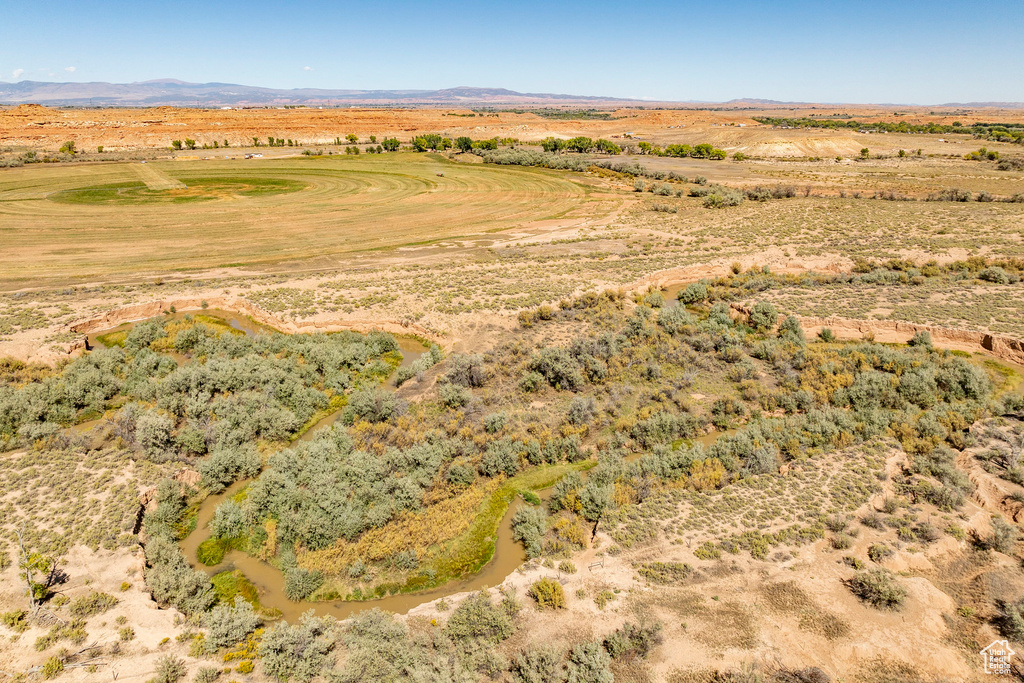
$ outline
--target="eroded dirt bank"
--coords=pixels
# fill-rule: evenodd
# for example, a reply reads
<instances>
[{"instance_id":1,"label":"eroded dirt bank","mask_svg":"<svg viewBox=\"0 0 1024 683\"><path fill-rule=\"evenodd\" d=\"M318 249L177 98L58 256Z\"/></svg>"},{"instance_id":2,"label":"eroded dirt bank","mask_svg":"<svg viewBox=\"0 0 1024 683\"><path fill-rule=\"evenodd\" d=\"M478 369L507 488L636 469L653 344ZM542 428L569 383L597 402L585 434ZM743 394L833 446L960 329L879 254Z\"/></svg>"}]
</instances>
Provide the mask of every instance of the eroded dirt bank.
<instances>
[{"instance_id":1,"label":"eroded dirt bank","mask_svg":"<svg viewBox=\"0 0 1024 683\"><path fill-rule=\"evenodd\" d=\"M306 321L294 321L283 319L243 298L234 296L170 298L112 309L101 315L70 323L58 331L85 335L125 324L159 316L172 308L180 312L205 310L203 306L231 311L247 316L257 323L290 334L343 331L348 330L364 333L375 330L401 335L416 335L450 350L454 341L413 322L360 319L343 317ZM929 332L936 347L988 355L1017 364L1024 364L1024 341L1007 336L985 332L900 321L855 319L839 317L796 316L806 334L814 336L827 327L841 340L870 339L885 343L907 343L917 332ZM632 288L637 291L650 287L671 287L722 274L725 266L702 266L688 269L676 269L653 275ZM85 338L69 343L66 347L67 355L74 355L85 349ZM795 273L821 269L802 264L793 266ZM735 303L732 308L743 313L750 312L744 307ZM49 362L57 360L56 354Z\"/></svg>"},{"instance_id":2,"label":"eroded dirt bank","mask_svg":"<svg viewBox=\"0 0 1024 683\"><path fill-rule=\"evenodd\" d=\"M446 340L416 323L357 319L339 319L335 321L310 321L298 322L285 320L242 298L230 296L210 297L196 297L170 298L113 309L99 316L71 323L62 331L87 334L116 327L123 324L153 318L173 309L180 312L201 311L207 308L213 308L236 312L249 317L258 324L289 334L347 331L363 332L380 331L401 335L416 335L443 346Z\"/></svg>"}]
</instances>

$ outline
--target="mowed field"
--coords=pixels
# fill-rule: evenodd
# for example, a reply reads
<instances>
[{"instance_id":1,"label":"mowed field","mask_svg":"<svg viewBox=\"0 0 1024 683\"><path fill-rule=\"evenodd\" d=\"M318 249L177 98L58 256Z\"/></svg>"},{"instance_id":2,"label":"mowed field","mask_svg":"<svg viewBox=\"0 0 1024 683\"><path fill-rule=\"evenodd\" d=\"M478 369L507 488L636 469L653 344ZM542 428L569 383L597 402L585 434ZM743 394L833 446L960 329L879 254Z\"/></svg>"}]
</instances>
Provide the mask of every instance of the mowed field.
<instances>
[{"instance_id":1,"label":"mowed field","mask_svg":"<svg viewBox=\"0 0 1024 683\"><path fill-rule=\"evenodd\" d=\"M543 170L452 163L436 155L399 153L383 155L307 157L243 160L180 160L143 163L32 165L0 173L0 241L4 246L0 286L6 289L33 285L115 279L141 274L297 261L504 230L542 220L589 212L589 189L561 174Z\"/></svg>"}]
</instances>

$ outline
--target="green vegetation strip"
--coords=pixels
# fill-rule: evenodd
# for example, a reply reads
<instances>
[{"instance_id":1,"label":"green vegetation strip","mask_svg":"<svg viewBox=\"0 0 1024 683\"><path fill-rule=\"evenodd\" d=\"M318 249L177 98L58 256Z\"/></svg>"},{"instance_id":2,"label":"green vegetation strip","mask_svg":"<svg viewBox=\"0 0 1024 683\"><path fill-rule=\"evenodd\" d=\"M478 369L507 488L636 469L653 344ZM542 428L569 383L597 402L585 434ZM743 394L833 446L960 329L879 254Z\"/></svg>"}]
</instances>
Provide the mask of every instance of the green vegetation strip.
<instances>
[{"instance_id":1,"label":"green vegetation strip","mask_svg":"<svg viewBox=\"0 0 1024 683\"><path fill-rule=\"evenodd\" d=\"M132 205L137 204L165 203L178 204L236 197L261 197L295 192L307 188L306 183L280 178L231 177L187 179L187 186L183 188L152 190L140 183L118 183L94 187L68 190L56 193L48 197L51 201L68 204Z\"/></svg>"},{"instance_id":2,"label":"green vegetation strip","mask_svg":"<svg viewBox=\"0 0 1024 683\"><path fill-rule=\"evenodd\" d=\"M539 466L508 479L484 502L467 531L453 541L451 551L447 553L434 565L437 575L431 585L438 585L477 572L491 560L495 551L496 535L500 524L513 500L520 493L540 490L550 487L571 471L583 471L593 467L598 463L592 459L575 463ZM416 590L428 586L415 586Z\"/></svg>"},{"instance_id":3,"label":"green vegetation strip","mask_svg":"<svg viewBox=\"0 0 1024 683\"><path fill-rule=\"evenodd\" d=\"M218 602L222 604L233 604L236 596L240 596L252 605L255 610L262 616L268 619L275 619L281 616L280 610L263 606L260 601L257 587L239 570L221 572L215 575L211 579Z\"/></svg>"}]
</instances>

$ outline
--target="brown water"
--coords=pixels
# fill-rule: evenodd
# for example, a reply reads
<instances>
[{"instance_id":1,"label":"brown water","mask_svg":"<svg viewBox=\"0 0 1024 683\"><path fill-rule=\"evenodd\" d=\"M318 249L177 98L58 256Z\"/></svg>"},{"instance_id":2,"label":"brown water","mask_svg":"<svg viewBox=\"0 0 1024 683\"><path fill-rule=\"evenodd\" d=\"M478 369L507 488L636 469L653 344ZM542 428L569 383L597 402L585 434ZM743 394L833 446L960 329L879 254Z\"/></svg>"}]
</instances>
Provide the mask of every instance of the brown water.
<instances>
[{"instance_id":1,"label":"brown water","mask_svg":"<svg viewBox=\"0 0 1024 683\"><path fill-rule=\"evenodd\" d=\"M683 290L688 285L684 284L673 284L664 287L660 290L665 300L665 307L670 307L677 304L677 298L679 291Z\"/></svg>"},{"instance_id":2,"label":"brown water","mask_svg":"<svg viewBox=\"0 0 1024 683\"><path fill-rule=\"evenodd\" d=\"M258 334L274 332L273 328L259 324L250 319L235 312L218 309L204 309L197 311L184 311L123 323L116 327L92 332L87 335L89 348L105 348L104 344L99 341L99 337L115 332L129 331L137 324L153 320L179 320L187 316L205 315L223 320L232 328L242 332L248 336L254 336Z\"/></svg>"},{"instance_id":3,"label":"brown water","mask_svg":"<svg viewBox=\"0 0 1024 683\"><path fill-rule=\"evenodd\" d=\"M198 546L210 536L206 529L218 506L244 488L249 482L240 480L222 492L203 499L197 514L195 529L179 544L185 557L193 567L212 575L225 571L240 570L257 588L262 606L280 611L283 619L295 622L302 613L312 609L317 615L331 615L340 620L364 610L376 608L397 613L404 613L419 605L457 593L498 586L527 559L525 550L512 536L511 519L524 501L517 499L511 504L500 522L495 539L495 549L491 560L478 572L430 590L363 601L296 602L288 599L284 592L284 575L277 567L237 550L229 550L220 564L209 568L197 561ZM208 308L201 313L220 318L250 336L271 330L235 313ZM396 337L403 357L400 367L408 367L429 349L421 342L411 337ZM308 441L336 421L342 412L337 411L317 422L298 441ZM91 348L103 347L96 337L112 332L127 330L141 320L89 335ZM723 434L717 432L694 439L695 443L709 444ZM189 313L179 312L165 317L178 320ZM550 496L551 488L537 493L544 499ZM627 459L633 460L640 456L636 454ZM393 388L393 381L387 384Z\"/></svg>"},{"instance_id":4,"label":"brown water","mask_svg":"<svg viewBox=\"0 0 1024 683\"><path fill-rule=\"evenodd\" d=\"M179 544L189 563L212 576L223 571L239 570L257 587L261 603L265 607L280 610L283 619L294 622L303 613L312 609L317 615L331 615L338 619L344 619L358 612L375 608L397 613L405 613L417 606L452 594L497 586L527 559L525 551L512 537L511 521L515 511L525 502L518 500L510 506L498 527L493 558L480 571L470 576L450 582L431 590L364 601L295 602L288 599L284 592L284 575L277 567L237 550L230 550L220 564L208 568L197 561L197 548L208 536L205 530L219 504L237 493L250 482L242 481L234 484L223 492L208 497L203 502L198 513L195 530Z\"/></svg>"},{"instance_id":5,"label":"brown water","mask_svg":"<svg viewBox=\"0 0 1024 683\"><path fill-rule=\"evenodd\" d=\"M361 611L376 608L397 613L405 613L418 606L453 594L498 586L528 558L521 544L513 538L511 522L514 514L525 502L518 498L511 504L500 522L495 540L495 549L491 560L478 572L430 590L363 601L294 602L288 599L284 592L284 577L279 569L242 551L233 550L228 552L221 563L210 568L198 563L197 548L208 536L204 531L219 504L242 489L249 482L237 482L222 493L211 496L204 500L199 510L195 530L179 544L189 563L212 576L223 571L240 570L258 589L262 606L280 610L284 619L294 621L304 612L313 609L317 615L330 615L342 620ZM725 432L714 432L697 438L692 441L707 446L723 435L735 433L736 429ZM550 497L553 487L535 492L545 501ZM627 457L626 461L634 461L643 454L636 453ZM308 432L319 431L327 418Z\"/></svg>"},{"instance_id":6,"label":"brown water","mask_svg":"<svg viewBox=\"0 0 1024 683\"><path fill-rule=\"evenodd\" d=\"M395 336L403 356L399 369L410 366L426 352L430 349L417 339L411 337Z\"/></svg>"},{"instance_id":7,"label":"brown water","mask_svg":"<svg viewBox=\"0 0 1024 683\"><path fill-rule=\"evenodd\" d=\"M303 613L311 609L320 615L330 615L341 620L360 611L377 608L402 614L421 604L449 595L498 585L526 560L525 550L512 537L511 518L523 501L514 502L501 520L495 541L495 551L490 561L479 572L430 590L365 601L296 602L288 599L284 592L284 576L277 567L237 550L229 550L220 564L209 568L197 561L198 546L209 537L207 527L219 505L243 489L250 482L241 480L220 493L207 497L201 504L197 514L195 530L179 543L189 563L211 576L224 571L241 571L257 588L262 606L279 610L284 619L294 621ZM429 348L416 339L396 336L403 358L399 367L409 367ZM309 441L339 418L341 411L336 411L315 424L300 437L298 441ZM246 321L221 311L205 311L206 314L224 318L237 329L242 329ZM131 328L131 323L114 329L95 333L99 335Z\"/></svg>"}]
</instances>

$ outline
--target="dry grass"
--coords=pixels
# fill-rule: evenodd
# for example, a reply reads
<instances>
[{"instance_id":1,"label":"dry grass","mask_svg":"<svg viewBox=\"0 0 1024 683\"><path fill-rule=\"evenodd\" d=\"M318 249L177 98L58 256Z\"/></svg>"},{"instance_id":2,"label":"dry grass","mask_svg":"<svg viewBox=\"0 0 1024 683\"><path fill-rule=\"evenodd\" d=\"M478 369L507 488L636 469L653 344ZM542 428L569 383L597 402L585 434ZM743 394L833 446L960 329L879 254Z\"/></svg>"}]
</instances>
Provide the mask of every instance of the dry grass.
<instances>
[{"instance_id":1,"label":"dry grass","mask_svg":"<svg viewBox=\"0 0 1024 683\"><path fill-rule=\"evenodd\" d=\"M739 603L723 601L700 616L700 624L693 629L695 639L715 651L722 651L729 648L754 649L759 643L758 635L759 628L755 617L750 608Z\"/></svg>"},{"instance_id":2,"label":"dry grass","mask_svg":"<svg viewBox=\"0 0 1024 683\"><path fill-rule=\"evenodd\" d=\"M911 665L901 661L879 656L862 665L858 670L854 679L858 683L891 683L896 680L905 683L921 683L932 680L931 677L926 677Z\"/></svg>"},{"instance_id":3,"label":"dry grass","mask_svg":"<svg viewBox=\"0 0 1024 683\"><path fill-rule=\"evenodd\" d=\"M778 613L798 615L800 629L824 637L829 640L837 640L850 634L850 624L834 613L821 607L801 588L793 581L766 583L760 587L761 597L769 609Z\"/></svg>"},{"instance_id":4,"label":"dry grass","mask_svg":"<svg viewBox=\"0 0 1024 683\"><path fill-rule=\"evenodd\" d=\"M132 164L76 165L39 165L7 170L0 181L0 230L5 242L4 285L118 277L142 271L171 271L300 260L308 260L493 231L578 210L588 204L585 189L563 175L532 169L453 164L433 155L398 154L356 158L334 157L262 160L150 162L155 170L190 187L186 190L146 191ZM288 186L270 193L259 188L272 179ZM32 231L18 229L28 218L32 220Z\"/></svg>"},{"instance_id":5,"label":"dry grass","mask_svg":"<svg viewBox=\"0 0 1024 683\"><path fill-rule=\"evenodd\" d=\"M129 451L112 448L93 450L79 443L71 443L64 447L6 454L0 461L0 550L6 542L13 543L15 529L25 526L27 543L36 548L61 553L80 543L94 549L101 547L109 549L135 544L136 540L133 530L138 509L138 490L153 485L170 471L171 466L158 466L142 459L132 463Z\"/></svg>"}]
</instances>

